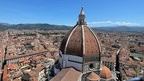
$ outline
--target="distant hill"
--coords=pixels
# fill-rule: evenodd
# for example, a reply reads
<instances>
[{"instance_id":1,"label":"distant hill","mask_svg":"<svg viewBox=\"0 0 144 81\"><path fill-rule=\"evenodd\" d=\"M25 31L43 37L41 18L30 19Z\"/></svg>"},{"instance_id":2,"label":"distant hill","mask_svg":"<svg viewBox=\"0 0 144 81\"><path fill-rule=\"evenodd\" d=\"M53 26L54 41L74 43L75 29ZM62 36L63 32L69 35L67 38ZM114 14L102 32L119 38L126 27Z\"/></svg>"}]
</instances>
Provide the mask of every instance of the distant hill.
<instances>
[{"instance_id":1,"label":"distant hill","mask_svg":"<svg viewBox=\"0 0 144 81\"><path fill-rule=\"evenodd\" d=\"M120 26L116 27L93 27L94 30L109 31L117 31L130 32L144 32L144 27L133 27L123 26Z\"/></svg>"},{"instance_id":2,"label":"distant hill","mask_svg":"<svg viewBox=\"0 0 144 81\"><path fill-rule=\"evenodd\" d=\"M32 29L47 30L68 30L73 26L59 25L45 24L37 23L39 24L12 24L4 23L0 23L0 30L15 29L19 30L26 29L32 30ZM144 32L144 27L134 27L122 26L118 26L116 27L93 27L91 28L95 30L106 31L117 31L132 32Z\"/></svg>"},{"instance_id":3,"label":"distant hill","mask_svg":"<svg viewBox=\"0 0 144 81\"><path fill-rule=\"evenodd\" d=\"M31 29L29 30L33 29L46 30L67 30L71 28L71 26L62 25L58 25L46 24L10 24L4 23L0 23L0 30L14 29L20 30L23 29Z\"/></svg>"}]
</instances>

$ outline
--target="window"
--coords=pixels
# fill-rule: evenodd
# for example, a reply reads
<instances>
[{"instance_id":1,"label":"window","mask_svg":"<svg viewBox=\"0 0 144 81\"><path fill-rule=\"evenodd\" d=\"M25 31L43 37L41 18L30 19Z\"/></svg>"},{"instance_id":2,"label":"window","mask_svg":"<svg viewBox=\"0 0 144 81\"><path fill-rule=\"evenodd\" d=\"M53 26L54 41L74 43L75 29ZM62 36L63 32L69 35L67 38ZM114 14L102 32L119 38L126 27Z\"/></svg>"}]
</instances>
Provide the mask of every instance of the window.
<instances>
[{"instance_id":1,"label":"window","mask_svg":"<svg viewBox=\"0 0 144 81\"><path fill-rule=\"evenodd\" d=\"M90 69L93 69L94 68L94 64L91 63L89 66Z\"/></svg>"}]
</instances>

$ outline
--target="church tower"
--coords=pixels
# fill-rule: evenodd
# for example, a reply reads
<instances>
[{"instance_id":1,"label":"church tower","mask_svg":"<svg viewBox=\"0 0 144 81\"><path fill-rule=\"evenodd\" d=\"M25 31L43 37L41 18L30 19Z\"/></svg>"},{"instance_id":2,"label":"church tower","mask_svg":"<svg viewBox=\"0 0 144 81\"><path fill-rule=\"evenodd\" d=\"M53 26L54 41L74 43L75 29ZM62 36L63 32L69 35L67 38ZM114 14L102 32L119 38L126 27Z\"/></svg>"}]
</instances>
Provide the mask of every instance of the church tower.
<instances>
[{"instance_id":1,"label":"church tower","mask_svg":"<svg viewBox=\"0 0 144 81\"><path fill-rule=\"evenodd\" d=\"M100 70L101 60L101 50L100 46L99 41L94 31L88 27L85 21L84 7L82 6L79 16L78 22L77 23L65 36L61 43L61 45L59 51L59 63L61 68L73 67L74 68L79 71L83 73L83 74L95 71L99 71Z\"/></svg>"}]
</instances>

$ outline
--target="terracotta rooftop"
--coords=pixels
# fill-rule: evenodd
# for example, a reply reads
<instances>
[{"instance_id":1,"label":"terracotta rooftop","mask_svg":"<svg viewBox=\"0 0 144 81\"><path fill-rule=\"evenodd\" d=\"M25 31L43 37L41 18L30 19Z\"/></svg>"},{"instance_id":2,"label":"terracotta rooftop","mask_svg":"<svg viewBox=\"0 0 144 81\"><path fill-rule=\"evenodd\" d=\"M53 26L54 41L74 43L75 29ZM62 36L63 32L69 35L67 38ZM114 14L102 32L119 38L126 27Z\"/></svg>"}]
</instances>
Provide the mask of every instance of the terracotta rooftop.
<instances>
[{"instance_id":1,"label":"terracotta rooftop","mask_svg":"<svg viewBox=\"0 0 144 81\"><path fill-rule=\"evenodd\" d=\"M4 67L3 78L4 81L7 77L8 71L7 70L8 68L6 64Z\"/></svg>"},{"instance_id":2,"label":"terracotta rooftop","mask_svg":"<svg viewBox=\"0 0 144 81\"><path fill-rule=\"evenodd\" d=\"M36 68L34 69L39 72L40 71L45 67L40 64L37 64Z\"/></svg>"},{"instance_id":3,"label":"terracotta rooftop","mask_svg":"<svg viewBox=\"0 0 144 81\"><path fill-rule=\"evenodd\" d=\"M108 57L110 58L106 57L102 57L102 61L112 62L116 62L116 58L114 57Z\"/></svg>"},{"instance_id":4,"label":"terracotta rooftop","mask_svg":"<svg viewBox=\"0 0 144 81\"><path fill-rule=\"evenodd\" d=\"M112 75L110 69L105 66L104 66L100 69L102 69L100 72L100 77L106 79L108 79L112 77Z\"/></svg>"},{"instance_id":5,"label":"terracotta rooftop","mask_svg":"<svg viewBox=\"0 0 144 81\"><path fill-rule=\"evenodd\" d=\"M137 74L136 73L132 68L127 68L129 69L124 69L126 75L130 77L132 77Z\"/></svg>"},{"instance_id":6,"label":"terracotta rooftop","mask_svg":"<svg viewBox=\"0 0 144 81\"><path fill-rule=\"evenodd\" d=\"M30 60L25 60L24 63L30 63Z\"/></svg>"},{"instance_id":7,"label":"terracotta rooftop","mask_svg":"<svg viewBox=\"0 0 144 81\"><path fill-rule=\"evenodd\" d=\"M9 64L8 67L8 69L19 69L19 66L16 64Z\"/></svg>"},{"instance_id":8,"label":"terracotta rooftop","mask_svg":"<svg viewBox=\"0 0 144 81\"><path fill-rule=\"evenodd\" d=\"M26 60L23 59L21 59L17 62L24 62Z\"/></svg>"},{"instance_id":9,"label":"terracotta rooftop","mask_svg":"<svg viewBox=\"0 0 144 81\"><path fill-rule=\"evenodd\" d=\"M90 81L94 81L99 80L100 77L96 74L96 73L92 72L87 76L87 79Z\"/></svg>"},{"instance_id":10,"label":"terracotta rooftop","mask_svg":"<svg viewBox=\"0 0 144 81\"><path fill-rule=\"evenodd\" d=\"M50 80L51 81L79 81L77 80L82 77L79 76L81 76L81 72L74 70L76 69L70 68L64 68L66 69L62 69L55 77Z\"/></svg>"},{"instance_id":11,"label":"terracotta rooftop","mask_svg":"<svg viewBox=\"0 0 144 81\"><path fill-rule=\"evenodd\" d=\"M125 50L127 49L121 48L120 52L118 52L122 55L126 55L125 56L129 53Z\"/></svg>"}]
</instances>

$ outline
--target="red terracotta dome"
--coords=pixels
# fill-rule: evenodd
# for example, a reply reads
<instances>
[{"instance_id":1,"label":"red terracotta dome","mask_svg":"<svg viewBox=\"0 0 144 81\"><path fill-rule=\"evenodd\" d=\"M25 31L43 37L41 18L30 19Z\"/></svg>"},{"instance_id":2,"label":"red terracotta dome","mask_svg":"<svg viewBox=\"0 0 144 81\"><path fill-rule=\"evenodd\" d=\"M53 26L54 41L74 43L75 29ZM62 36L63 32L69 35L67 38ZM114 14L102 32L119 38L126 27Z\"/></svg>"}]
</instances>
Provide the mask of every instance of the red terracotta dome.
<instances>
[{"instance_id":1,"label":"red terracotta dome","mask_svg":"<svg viewBox=\"0 0 144 81\"><path fill-rule=\"evenodd\" d=\"M112 76L110 69L105 66L104 66L100 69L102 69L100 72L100 78L108 79L113 77Z\"/></svg>"},{"instance_id":2,"label":"red terracotta dome","mask_svg":"<svg viewBox=\"0 0 144 81\"><path fill-rule=\"evenodd\" d=\"M95 36L95 32L90 29L87 25L85 21L85 17L83 9L83 6L81 12L79 16L79 20L75 26L67 33L62 41L60 48L60 50L63 54L67 54L74 55L86 58L88 58L84 60L86 61L85 62L91 61L96 59L94 58L99 58L100 56L100 51L101 51L98 39L96 35Z\"/></svg>"}]
</instances>

